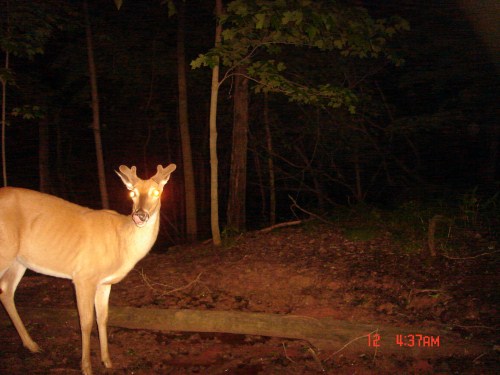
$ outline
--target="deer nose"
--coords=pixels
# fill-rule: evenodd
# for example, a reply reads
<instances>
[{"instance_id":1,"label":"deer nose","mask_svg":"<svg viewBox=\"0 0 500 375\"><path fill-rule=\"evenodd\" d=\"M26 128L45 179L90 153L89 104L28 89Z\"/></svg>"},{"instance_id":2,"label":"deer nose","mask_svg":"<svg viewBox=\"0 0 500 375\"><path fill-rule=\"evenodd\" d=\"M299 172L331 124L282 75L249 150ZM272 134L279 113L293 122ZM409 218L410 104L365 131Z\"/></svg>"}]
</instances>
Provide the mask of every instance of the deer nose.
<instances>
[{"instance_id":1,"label":"deer nose","mask_svg":"<svg viewBox=\"0 0 500 375\"><path fill-rule=\"evenodd\" d=\"M145 225L149 218L149 214L145 211L141 209L139 209L133 213L132 218L135 224L139 227L141 227Z\"/></svg>"}]
</instances>

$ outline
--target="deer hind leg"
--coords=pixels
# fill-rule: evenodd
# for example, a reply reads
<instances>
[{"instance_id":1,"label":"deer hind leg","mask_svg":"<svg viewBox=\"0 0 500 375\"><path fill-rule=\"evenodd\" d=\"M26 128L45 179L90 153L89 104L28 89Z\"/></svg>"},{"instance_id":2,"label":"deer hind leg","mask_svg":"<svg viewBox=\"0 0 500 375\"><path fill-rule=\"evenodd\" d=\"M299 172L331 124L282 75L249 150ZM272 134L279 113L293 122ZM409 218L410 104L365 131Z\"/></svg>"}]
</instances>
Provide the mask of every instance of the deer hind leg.
<instances>
[{"instance_id":1,"label":"deer hind leg","mask_svg":"<svg viewBox=\"0 0 500 375\"><path fill-rule=\"evenodd\" d=\"M99 285L96 292L95 301L96 312L98 327L100 344L101 354L101 359L106 368L112 368L112 362L110 359L108 348L107 333L107 328L109 301L109 297L111 289L111 285Z\"/></svg>"},{"instance_id":2,"label":"deer hind leg","mask_svg":"<svg viewBox=\"0 0 500 375\"><path fill-rule=\"evenodd\" d=\"M93 324L94 306L94 302L96 290L96 285L90 281L82 282L74 281L79 315L82 339L82 363L81 361L82 373L85 375L92 375L92 369L90 351L90 337Z\"/></svg>"},{"instance_id":3,"label":"deer hind leg","mask_svg":"<svg viewBox=\"0 0 500 375\"><path fill-rule=\"evenodd\" d=\"M26 329L17 311L14 301L14 295L17 287L27 268L15 261L5 270L0 272L0 300L5 308L17 331L22 340L24 346L32 352L39 352L41 349L32 339Z\"/></svg>"}]
</instances>

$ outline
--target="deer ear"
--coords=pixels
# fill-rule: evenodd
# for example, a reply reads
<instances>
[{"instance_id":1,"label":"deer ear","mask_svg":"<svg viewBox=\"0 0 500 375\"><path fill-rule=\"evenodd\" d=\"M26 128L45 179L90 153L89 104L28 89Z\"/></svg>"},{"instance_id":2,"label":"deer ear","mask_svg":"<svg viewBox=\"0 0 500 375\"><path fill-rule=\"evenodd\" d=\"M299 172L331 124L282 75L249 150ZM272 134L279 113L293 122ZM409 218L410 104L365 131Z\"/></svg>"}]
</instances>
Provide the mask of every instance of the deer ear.
<instances>
[{"instance_id":1,"label":"deer ear","mask_svg":"<svg viewBox=\"0 0 500 375\"><path fill-rule=\"evenodd\" d=\"M164 168L160 165L157 166L157 172L155 176L152 179L156 182L162 187L167 183L169 179L172 172L176 170L176 166L175 164L171 164Z\"/></svg>"},{"instance_id":2,"label":"deer ear","mask_svg":"<svg viewBox=\"0 0 500 375\"><path fill-rule=\"evenodd\" d=\"M120 171L115 171L125 185L129 190L132 190L139 180L136 173L136 167L132 165L132 168L128 168L128 167L124 165L120 165L119 170Z\"/></svg>"}]
</instances>

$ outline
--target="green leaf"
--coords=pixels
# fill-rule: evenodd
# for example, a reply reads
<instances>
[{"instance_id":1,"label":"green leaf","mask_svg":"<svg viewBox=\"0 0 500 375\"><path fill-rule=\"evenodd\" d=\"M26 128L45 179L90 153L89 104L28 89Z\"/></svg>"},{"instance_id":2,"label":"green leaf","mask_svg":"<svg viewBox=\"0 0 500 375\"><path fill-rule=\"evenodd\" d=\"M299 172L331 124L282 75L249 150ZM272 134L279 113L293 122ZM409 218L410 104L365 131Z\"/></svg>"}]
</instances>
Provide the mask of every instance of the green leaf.
<instances>
[{"instance_id":1,"label":"green leaf","mask_svg":"<svg viewBox=\"0 0 500 375\"><path fill-rule=\"evenodd\" d=\"M24 105L21 107L16 107L12 109L11 114L14 117L20 117L25 120L29 120L40 119L45 117L45 111L39 106Z\"/></svg>"},{"instance_id":2,"label":"green leaf","mask_svg":"<svg viewBox=\"0 0 500 375\"><path fill-rule=\"evenodd\" d=\"M297 11L293 13L295 13L295 21L297 25L301 24L303 20L303 13L301 11Z\"/></svg>"},{"instance_id":3,"label":"green leaf","mask_svg":"<svg viewBox=\"0 0 500 375\"><path fill-rule=\"evenodd\" d=\"M254 15L256 22L255 26L256 28L257 29L263 29L265 24L266 18L266 14L262 13L261 13Z\"/></svg>"},{"instance_id":4,"label":"green leaf","mask_svg":"<svg viewBox=\"0 0 500 375\"><path fill-rule=\"evenodd\" d=\"M281 23L284 25L285 25L291 21L292 19L292 12L290 11L288 11L283 14L283 15Z\"/></svg>"},{"instance_id":5,"label":"green leaf","mask_svg":"<svg viewBox=\"0 0 500 375\"><path fill-rule=\"evenodd\" d=\"M228 12L230 12L240 16L247 16L249 13L248 6L242 1L240 1L236 0L238 1L233 1L229 3L227 8Z\"/></svg>"},{"instance_id":6,"label":"green leaf","mask_svg":"<svg viewBox=\"0 0 500 375\"><path fill-rule=\"evenodd\" d=\"M342 49L344 47L344 43L343 40L339 39L335 39L333 43L336 48L338 49Z\"/></svg>"},{"instance_id":7,"label":"green leaf","mask_svg":"<svg viewBox=\"0 0 500 375\"><path fill-rule=\"evenodd\" d=\"M172 0L168 0L167 2L168 12L168 16L170 17L174 16L177 12L174 2Z\"/></svg>"},{"instance_id":8,"label":"green leaf","mask_svg":"<svg viewBox=\"0 0 500 375\"><path fill-rule=\"evenodd\" d=\"M236 35L236 30L229 28L222 30L222 38L226 41L232 40Z\"/></svg>"},{"instance_id":9,"label":"green leaf","mask_svg":"<svg viewBox=\"0 0 500 375\"><path fill-rule=\"evenodd\" d=\"M194 69L199 68L203 66L207 66L206 57L205 55L201 54L199 56L190 63L192 69Z\"/></svg>"},{"instance_id":10,"label":"green leaf","mask_svg":"<svg viewBox=\"0 0 500 375\"><path fill-rule=\"evenodd\" d=\"M282 71L286 70L286 66L283 62L279 62L276 67L277 71L281 72Z\"/></svg>"},{"instance_id":11,"label":"green leaf","mask_svg":"<svg viewBox=\"0 0 500 375\"><path fill-rule=\"evenodd\" d=\"M296 10L292 11L287 11L283 13L282 19L281 21L282 25L286 25L289 23L294 23L297 25L301 24L303 20L303 12L299 10Z\"/></svg>"},{"instance_id":12,"label":"green leaf","mask_svg":"<svg viewBox=\"0 0 500 375\"><path fill-rule=\"evenodd\" d=\"M306 31L309 38L310 39L314 39L319 32L318 28L314 26L310 25L306 28Z\"/></svg>"},{"instance_id":13,"label":"green leaf","mask_svg":"<svg viewBox=\"0 0 500 375\"><path fill-rule=\"evenodd\" d=\"M314 46L320 49L324 49L325 48L325 44L324 40L320 39L319 39L315 41Z\"/></svg>"}]
</instances>

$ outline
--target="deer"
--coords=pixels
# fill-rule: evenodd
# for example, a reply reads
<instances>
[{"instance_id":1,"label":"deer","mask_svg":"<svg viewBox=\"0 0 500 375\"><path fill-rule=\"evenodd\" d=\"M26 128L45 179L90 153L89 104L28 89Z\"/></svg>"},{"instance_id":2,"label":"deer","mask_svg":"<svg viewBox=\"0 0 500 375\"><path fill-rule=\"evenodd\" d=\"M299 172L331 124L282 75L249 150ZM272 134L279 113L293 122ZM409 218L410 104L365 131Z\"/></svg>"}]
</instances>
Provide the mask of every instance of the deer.
<instances>
[{"instance_id":1,"label":"deer","mask_svg":"<svg viewBox=\"0 0 500 375\"><path fill-rule=\"evenodd\" d=\"M13 187L0 187L0 299L25 347L35 353L42 350L31 338L18 313L14 301L16 289L27 268L42 274L73 280L80 324L82 349L81 370L84 375L92 375L90 348L90 337L94 322L94 308L98 327L101 360L106 368L112 368L112 362L109 356L107 334L108 308L111 285L120 282L150 250L155 242L159 233L161 197L164 188L176 166L171 164L164 168L158 164L156 174L148 180L142 180L137 175L135 166L129 167L121 165L116 172L128 190L132 201L132 213L127 216L111 210L95 210L72 203L57 197L28 189Z\"/></svg>"}]
</instances>

